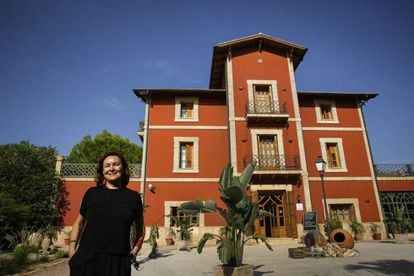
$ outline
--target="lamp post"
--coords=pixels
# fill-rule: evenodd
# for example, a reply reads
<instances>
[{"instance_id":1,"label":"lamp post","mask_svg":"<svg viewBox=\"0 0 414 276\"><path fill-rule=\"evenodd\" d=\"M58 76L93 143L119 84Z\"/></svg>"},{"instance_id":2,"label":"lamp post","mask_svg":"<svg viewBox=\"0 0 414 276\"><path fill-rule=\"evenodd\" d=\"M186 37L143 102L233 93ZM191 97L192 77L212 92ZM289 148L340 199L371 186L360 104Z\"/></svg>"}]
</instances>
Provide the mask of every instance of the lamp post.
<instances>
[{"instance_id":1,"label":"lamp post","mask_svg":"<svg viewBox=\"0 0 414 276\"><path fill-rule=\"evenodd\" d=\"M324 180L324 174L326 167L326 161L320 156L319 155L316 161L315 160L315 164L317 171L318 171L321 178L322 188L324 205L325 215L325 220L327 235L328 241L331 239L329 238L330 232L330 223L329 216L326 199Z\"/></svg>"}]
</instances>

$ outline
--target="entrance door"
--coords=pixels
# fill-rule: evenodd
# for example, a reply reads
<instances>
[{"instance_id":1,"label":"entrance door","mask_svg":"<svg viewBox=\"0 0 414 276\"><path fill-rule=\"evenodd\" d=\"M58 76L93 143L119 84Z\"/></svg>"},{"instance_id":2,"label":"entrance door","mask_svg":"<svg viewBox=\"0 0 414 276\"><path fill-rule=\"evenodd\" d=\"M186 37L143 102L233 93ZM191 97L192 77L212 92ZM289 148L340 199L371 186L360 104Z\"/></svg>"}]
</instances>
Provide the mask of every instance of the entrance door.
<instances>
[{"instance_id":1,"label":"entrance door","mask_svg":"<svg viewBox=\"0 0 414 276\"><path fill-rule=\"evenodd\" d=\"M273 216L261 218L259 224L260 226L260 232L262 235L266 235L266 237L286 237L286 221L284 197L284 191L259 191L258 195L258 199L259 209L267 211L273 214Z\"/></svg>"},{"instance_id":2,"label":"entrance door","mask_svg":"<svg viewBox=\"0 0 414 276\"><path fill-rule=\"evenodd\" d=\"M279 162L278 153L277 136L273 135L259 135L258 138L258 151L259 155L258 158L259 164L259 168L263 170L277 170L279 166L278 167Z\"/></svg>"}]
</instances>

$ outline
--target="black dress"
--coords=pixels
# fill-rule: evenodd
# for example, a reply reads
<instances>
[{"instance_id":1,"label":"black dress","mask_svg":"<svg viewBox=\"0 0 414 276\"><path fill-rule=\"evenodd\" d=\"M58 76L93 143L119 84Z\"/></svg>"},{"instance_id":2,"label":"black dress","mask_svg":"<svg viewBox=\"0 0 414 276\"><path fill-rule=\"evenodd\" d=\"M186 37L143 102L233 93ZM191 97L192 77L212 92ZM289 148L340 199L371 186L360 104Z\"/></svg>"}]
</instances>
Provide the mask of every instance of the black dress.
<instances>
[{"instance_id":1,"label":"black dress","mask_svg":"<svg viewBox=\"0 0 414 276\"><path fill-rule=\"evenodd\" d=\"M85 275L89 276L96 275L102 276L131 275L131 268L128 256L131 250L130 245L130 228L133 222L138 216L142 216L142 204L140 196L138 193L127 188L114 189L110 189L98 187L93 187L88 190L83 197L80 210L80 214L86 219L86 225L80 241L79 248L69 261L70 271L71 276Z\"/></svg>"}]
</instances>

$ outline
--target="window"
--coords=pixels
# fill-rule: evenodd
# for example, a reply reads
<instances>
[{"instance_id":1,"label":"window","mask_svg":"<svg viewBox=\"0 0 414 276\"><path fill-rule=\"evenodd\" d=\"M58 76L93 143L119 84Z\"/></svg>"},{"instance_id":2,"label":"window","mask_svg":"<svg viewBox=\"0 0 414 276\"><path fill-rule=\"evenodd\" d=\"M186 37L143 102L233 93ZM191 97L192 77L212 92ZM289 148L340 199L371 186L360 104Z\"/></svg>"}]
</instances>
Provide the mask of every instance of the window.
<instances>
[{"instance_id":1,"label":"window","mask_svg":"<svg viewBox=\"0 0 414 276\"><path fill-rule=\"evenodd\" d=\"M187 168L192 169L193 167L193 158L192 160L193 154L193 143L191 142L180 142L180 157L179 168L181 169L185 169Z\"/></svg>"},{"instance_id":2,"label":"window","mask_svg":"<svg viewBox=\"0 0 414 276\"><path fill-rule=\"evenodd\" d=\"M251 129L252 148L253 160L258 161L258 170L282 170L285 168L286 164L284 157L283 138L283 131L280 129Z\"/></svg>"},{"instance_id":3,"label":"window","mask_svg":"<svg viewBox=\"0 0 414 276\"><path fill-rule=\"evenodd\" d=\"M316 100L314 101L315 105L315 109L318 123L339 123L337 115L335 103L334 101L326 100Z\"/></svg>"},{"instance_id":4,"label":"window","mask_svg":"<svg viewBox=\"0 0 414 276\"><path fill-rule=\"evenodd\" d=\"M330 218L332 219L336 219L342 222L347 222L351 223L352 221L356 220L355 209L353 205L351 204L331 204L329 205L330 211Z\"/></svg>"},{"instance_id":5,"label":"window","mask_svg":"<svg viewBox=\"0 0 414 276\"><path fill-rule=\"evenodd\" d=\"M193 103L187 103L183 102L182 104L181 102L181 108L180 117L183 118L192 118L193 116Z\"/></svg>"},{"instance_id":6,"label":"window","mask_svg":"<svg viewBox=\"0 0 414 276\"><path fill-rule=\"evenodd\" d=\"M175 225L173 219L171 219L171 216L177 216L185 217L182 215L177 213L181 204L187 202L185 201L164 201L164 224L167 228L167 226L174 227ZM205 225L205 214L201 213L200 213L191 218L191 219L193 223L200 227L204 227Z\"/></svg>"},{"instance_id":7,"label":"window","mask_svg":"<svg viewBox=\"0 0 414 276\"><path fill-rule=\"evenodd\" d=\"M255 112L264 113L266 113L274 111L274 107L272 98L271 89L271 85L255 84L253 85L254 93L254 104Z\"/></svg>"},{"instance_id":8,"label":"window","mask_svg":"<svg viewBox=\"0 0 414 276\"><path fill-rule=\"evenodd\" d=\"M341 168L339 155L338 148L338 144L336 143L326 143L326 147L328 166L330 168Z\"/></svg>"},{"instance_id":9,"label":"window","mask_svg":"<svg viewBox=\"0 0 414 276\"><path fill-rule=\"evenodd\" d=\"M277 80L247 80L248 94L249 108L249 112L267 113L277 111L279 111L277 89Z\"/></svg>"},{"instance_id":10,"label":"window","mask_svg":"<svg viewBox=\"0 0 414 276\"><path fill-rule=\"evenodd\" d=\"M195 215L191 215L183 214L182 213L178 211L178 207L174 206L172 207L170 207L170 215L177 218L177 220L179 220L190 219L192 224L199 226L199 214ZM170 227L172 227L177 226L175 221L172 218L170 221Z\"/></svg>"},{"instance_id":11,"label":"window","mask_svg":"<svg viewBox=\"0 0 414 276\"><path fill-rule=\"evenodd\" d=\"M326 171L329 172L347 172L346 163L344 152L343 144L342 142L342 138L320 138L320 143L322 155L323 159L327 162L327 166Z\"/></svg>"},{"instance_id":12,"label":"window","mask_svg":"<svg viewBox=\"0 0 414 276\"><path fill-rule=\"evenodd\" d=\"M199 106L197 97L176 97L175 100L175 121L182 122L194 121L198 121L198 108Z\"/></svg>"},{"instance_id":13,"label":"window","mask_svg":"<svg viewBox=\"0 0 414 276\"><path fill-rule=\"evenodd\" d=\"M259 162L259 168L262 169L276 169L274 170L280 169L280 163L278 151L277 137L274 135L258 135L258 150L259 154L258 158Z\"/></svg>"},{"instance_id":14,"label":"window","mask_svg":"<svg viewBox=\"0 0 414 276\"><path fill-rule=\"evenodd\" d=\"M199 142L199 137L174 137L174 153L173 168L173 172L178 173L198 173L199 167L198 168L199 159L198 155L199 147L198 140Z\"/></svg>"}]
</instances>

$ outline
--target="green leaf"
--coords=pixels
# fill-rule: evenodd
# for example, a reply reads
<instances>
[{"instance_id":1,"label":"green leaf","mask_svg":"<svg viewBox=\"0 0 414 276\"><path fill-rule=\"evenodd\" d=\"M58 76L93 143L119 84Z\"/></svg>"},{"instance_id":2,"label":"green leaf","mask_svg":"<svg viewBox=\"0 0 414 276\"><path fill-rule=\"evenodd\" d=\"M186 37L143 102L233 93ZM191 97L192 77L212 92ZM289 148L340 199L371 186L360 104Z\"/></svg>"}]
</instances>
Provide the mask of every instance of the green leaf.
<instances>
[{"instance_id":1,"label":"green leaf","mask_svg":"<svg viewBox=\"0 0 414 276\"><path fill-rule=\"evenodd\" d=\"M223 194L227 197L226 200L227 201L232 204L235 204L239 202L243 198L244 194L243 190L240 187L236 186L231 186L223 190Z\"/></svg>"},{"instance_id":2,"label":"green leaf","mask_svg":"<svg viewBox=\"0 0 414 276\"><path fill-rule=\"evenodd\" d=\"M217 252L219 256L220 261L224 264L228 264L234 256L234 247L231 241L227 239L221 239L223 240L219 241L217 248Z\"/></svg>"},{"instance_id":3,"label":"green leaf","mask_svg":"<svg viewBox=\"0 0 414 276\"><path fill-rule=\"evenodd\" d=\"M224 189L228 188L231 184L232 177L233 173L233 169L231 165L232 164L227 164L227 165L223 171L220 178L219 182L222 188Z\"/></svg>"},{"instance_id":4,"label":"green leaf","mask_svg":"<svg viewBox=\"0 0 414 276\"><path fill-rule=\"evenodd\" d=\"M241 184L243 189L245 189L250 182L251 178L253 174L254 169L254 165L250 163L246 166L241 175L239 178L239 180Z\"/></svg>"},{"instance_id":5,"label":"green leaf","mask_svg":"<svg viewBox=\"0 0 414 276\"><path fill-rule=\"evenodd\" d=\"M209 233L205 233L201 239L199 240L197 248L197 252L200 254L202 251L205 245L208 240L215 239L220 240L220 237L214 234Z\"/></svg>"}]
</instances>

